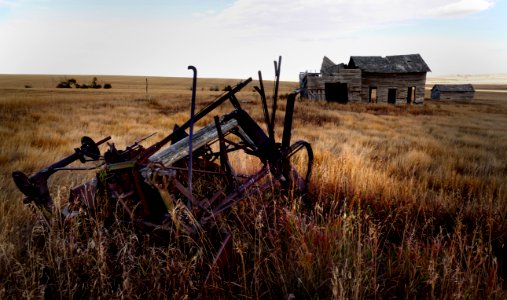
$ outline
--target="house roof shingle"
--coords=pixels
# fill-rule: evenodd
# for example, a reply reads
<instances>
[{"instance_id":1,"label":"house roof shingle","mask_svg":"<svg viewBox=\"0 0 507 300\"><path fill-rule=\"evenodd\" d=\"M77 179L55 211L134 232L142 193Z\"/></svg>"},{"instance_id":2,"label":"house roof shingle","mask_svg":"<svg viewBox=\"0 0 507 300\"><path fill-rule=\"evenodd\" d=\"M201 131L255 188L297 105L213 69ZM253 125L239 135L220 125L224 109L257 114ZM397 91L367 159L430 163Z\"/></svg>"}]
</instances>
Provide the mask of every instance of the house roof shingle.
<instances>
[{"instance_id":1,"label":"house roof shingle","mask_svg":"<svg viewBox=\"0 0 507 300\"><path fill-rule=\"evenodd\" d=\"M351 56L349 61L348 68L358 68L362 70L362 72L373 73L421 73L431 71L425 62L419 54L411 54L409 55L401 55L381 57L382 56Z\"/></svg>"}]
</instances>

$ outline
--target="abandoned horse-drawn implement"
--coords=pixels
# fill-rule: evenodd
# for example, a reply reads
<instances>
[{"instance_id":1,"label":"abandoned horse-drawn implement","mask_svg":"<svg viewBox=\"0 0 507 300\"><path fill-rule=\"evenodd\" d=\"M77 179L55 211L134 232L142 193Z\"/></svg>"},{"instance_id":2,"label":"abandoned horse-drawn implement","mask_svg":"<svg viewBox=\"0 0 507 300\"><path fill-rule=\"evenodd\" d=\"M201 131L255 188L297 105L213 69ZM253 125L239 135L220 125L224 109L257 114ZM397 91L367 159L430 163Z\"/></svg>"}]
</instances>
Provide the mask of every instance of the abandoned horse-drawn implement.
<instances>
[{"instance_id":1,"label":"abandoned horse-drawn implement","mask_svg":"<svg viewBox=\"0 0 507 300\"><path fill-rule=\"evenodd\" d=\"M71 220L79 217L80 211L99 211L109 207L116 220L120 219L142 230L159 229L184 231L189 234L196 230L196 224L205 231L217 230L214 226L215 218L249 195L262 192L275 185L285 192L296 192L300 195L305 193L312 170L313 156L311 145L304 140L291 144L291 131L294 106L298 90L289 94L286 106L282 142L276 143L274 129L277 103L281 58L275 64L275 80L271 116L269 112L261 72L259 71L259 87L255 87L261 98L267 134L241 106L236 94L251 82L252 78L239 82L235 87L228 87L223 94L200 111L194 114L197 70L193 67L188 67L194 71L191 113L190 119L180 126L176 126L172 132L161 140L146 148L140 144L151 135L140 140L122 150L117 150L114 144L108 144L108 150L101 156L99 149L100 145L110 140L109 136L97 142L86 136L81 139L81 146L72 154L30 176L18 171L12 173L15 184L25 196L25 203L33 203L49 222L57 213L58 219ZM84 163L91 161L101 161L95 178L71 190L68 202L60 209L56 209L48 188L48 178L57 171L86 169L67 166L78 160ZM229 157L233 154L257 157L260 162L258 170L252 174L240 174L231 164ZM193 124L211 113L226 101L232 103L233 111L221 116L214 116L214 122L193 133ZM221 233L214 264L218 261L231 242L230 235ZM302 150L306 151L304 167L297 169L291 162L291 158L297 153L305 154Z\"/></svg>"}]
</instances>

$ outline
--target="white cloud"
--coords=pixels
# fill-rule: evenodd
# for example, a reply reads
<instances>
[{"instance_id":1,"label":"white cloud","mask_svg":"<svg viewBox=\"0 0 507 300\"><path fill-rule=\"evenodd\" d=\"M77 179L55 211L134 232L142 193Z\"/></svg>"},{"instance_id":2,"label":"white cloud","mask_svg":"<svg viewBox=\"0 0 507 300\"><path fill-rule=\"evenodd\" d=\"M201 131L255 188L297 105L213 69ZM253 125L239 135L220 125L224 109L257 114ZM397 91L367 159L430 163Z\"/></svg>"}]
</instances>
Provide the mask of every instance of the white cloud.
<instances>
[{"instance_id":1,"label":"white cloud","mask_svg":"<svg viewBox=\"0 0 507 300\"><path fill-rule=\"evenodd\" d=\"M201 77L245 77L255 75L258 69L264 70L266 79L273 74L273 59L283 54L282 79L296 81L298 72L311 68L319 69L322 56L327 55L336 62L347 62L349 55L386 55L412 53L421 53L434 71L439 70L441 65L433 66L431 62L436 61L444 66L451 52L459 53L459 43L452 43L443 39L431 49L433 34L424 37L418 36L408 40L406 35L376 36L368 35L368 31L383 27L388 28L413 21L469 14L490 8L494 3L484 0L375 0L239 0L220 12L208 11L188 13L193 17L159 17L148 14L144 17L142 11L130 17L105 11L84 13L78 9L67 9L63 15L54 9L30 14L18 13L16 19L0 22L0 70L5 73L104 74L190 76L186 66L197 65ZM496 57L495 62L507 61L504 52L489 51L483 55L479 53L462 53L460 60L462 67L472 67L465 61L475 61L473 56ZM485 72L504 67L496 64ZM496 42L495 47L504 47L505 43ZM484 68L489 66L485 63L474 66ZM30 0L42 4L44 0Z\"/></svg>"},{"instance_id":2,"label":"white cloud","mask_svg":"<svg viewBox=\"0 0 507 300\"><path fill-rule=\"evenodd\" d=\"M47 9L50 5L51 0L0 0L0 8L5 8L8 10L16 11L21 11L25 12L29 10L33 10L35 11L43 9Z\"/></svg>"},{"instance_id":3,"label":"white cloud","mask_svg":"<svg viewBox=\"0 0 507 300\"><path fill-rule=\"evenodd\" d=\"M0 7L11 7L15 5L16 3L16 1L0 0Z\"/></svg>"},{"instance_id":4,"label":"white cloud","mask_svg":"<svg viewBox=\"0 0 507 300\"><path fill-rule=\"evenodd\" d=\"M238 34L247 33L261 36L286 37L292 38L300 36L305 38L310 32L313 38L320 38L324 39L335 38L362 30L374 29L382 26L436 17L467 15L485 10L492 6L494 2L487 0L429 0L425 1L417 0L359 0L355 1L341 0L238 0L232 6L208 19L209 23L220 24L224 30L234 31Z\"/></svg>"},{"instance_id":5,"label":"white cloud","mask_svg":"<svg viewBox=\"0 0 507 300\"><path fill-rule=\"evenodd\" d=\"M435 14L437 16L458 16L476 13L481 11L486 10L493 6L493 2L485 0L461 0L456 2L455 2L444 5L436 9Z\"/></svg>"}]
</instances>

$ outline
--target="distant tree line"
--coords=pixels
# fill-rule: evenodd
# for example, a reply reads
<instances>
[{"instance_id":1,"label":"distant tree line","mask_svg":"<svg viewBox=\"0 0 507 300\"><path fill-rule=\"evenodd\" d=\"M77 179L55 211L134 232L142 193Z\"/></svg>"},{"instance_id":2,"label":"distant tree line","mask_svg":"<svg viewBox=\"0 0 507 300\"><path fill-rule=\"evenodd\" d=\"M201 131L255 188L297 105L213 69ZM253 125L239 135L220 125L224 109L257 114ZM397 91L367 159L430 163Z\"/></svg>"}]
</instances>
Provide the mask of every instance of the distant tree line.
<instances>
[{"instance_id":1,"label":"distant tree line","mask_svg":"<svg viewBox=\"0 0 507 300\"><path fill-rule=\"evenodd\" d=\"M65 80L64 80L57 84L56 88L76 88L87 89L89 88L98 89L102 88L107 89L113 88L112 87L110 83L105 83L103 87L101 84L98 84L98 80L95 76L90 84L82 84L78 83L76 79L72 78Z\"/></svg>"}]
</instances>

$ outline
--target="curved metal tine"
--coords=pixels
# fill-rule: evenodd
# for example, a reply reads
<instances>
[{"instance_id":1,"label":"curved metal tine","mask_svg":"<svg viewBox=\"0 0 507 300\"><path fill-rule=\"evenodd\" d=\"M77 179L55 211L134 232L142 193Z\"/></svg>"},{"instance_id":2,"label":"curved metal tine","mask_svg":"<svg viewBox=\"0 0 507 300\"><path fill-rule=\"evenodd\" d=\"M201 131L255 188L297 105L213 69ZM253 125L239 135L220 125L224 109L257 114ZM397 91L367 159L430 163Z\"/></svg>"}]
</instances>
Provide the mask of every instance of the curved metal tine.
<instances>
[{"instance_id":1,"label":"curved metal tine","mask_svg":"<svg viewBox=\"0 0 507 300\"><path fill-rule=\"evenodd\" d=\"M314 156L313 154L313 150L311 146L308 142L301 140L300 140L291 145L288 150L286 154L286 159L289 160L294 154L298 152L303 148L305 148L307 152L308 158L307 166L307 170L304 181L305 181L305 184L308 184L312 174Z\"/></svg>"},{"instance_id":2,"label":"curved metal tine","mask_svg":"<svg viewBox=\"0 0 507 300\"><path fill-rule=\"evenodd\" d=\"M193 66L188 66L188 69L193 71L192 97L191 106L190 120L189 135L189 154L188 177L188 190L191 196L192 192L192 161L193 153L192 144L194 120L195 108L196 89L197 73L197 69ZM190 210L192 204L190 200L187 202L187 206Z\"/></svg>"},{"instance_id":3,"label":"curved metal tine","mask_svg":"<svg viewBox=\"0 0 507 300\"><path fill-rule=\"evenodd\" d=\"M283 150L289 149L291 136L294 109L296 96L300 93L300 89L297 89L290 93L287 100L283 131L282 142L281 146Z\"/></svg>"},{"instance_id":4,"label":"curved metal tine","mask_svg":"<svg viewBox=\"0 0 507 300\"><path fill-rule=\"evenodd\" d=\"M275 82L274 86L273 103L271 114L270 123L271 124L270 129L269 136L272 141L275 142L274 129L274 128L276 121L276 113L278 96L279 82L280 77L281 61L282 57L280 55L279 57L278 64L275 60L274 62L275 72Z\"/></svg>"},{"instance_id":5,"label":"curved metal tine","mask_svg":"<svg viewBox=\"0 0 507 300\"><path fill-rule=\"evenodd\" d=\"M225 171L227 175L227 181L229 181L228 185L232 185L233 189L237 188L236 187L236 182L237 182L235 174L230 164L230 163L227 152L227 148L225 144L224 134L223 134L218 116L215 116L214 119L218 137L219 141L220 154L220 158L221 172Z\"/></svg>"},{"instance_id":6,"label":"curved metal tine","mask_svg":"<svg viewBox=\"0 0 507 300\"><path fill-rule=\"evenodd\" d=\"M265 122L267 127L268 135L270 131L271 133L271 124L267 103L265 92L262 75L262 73L259 69L258 73L260 88L256 86L254 88L259 94L261 98L263 111Z\"/></svg>"}]
</instances>

